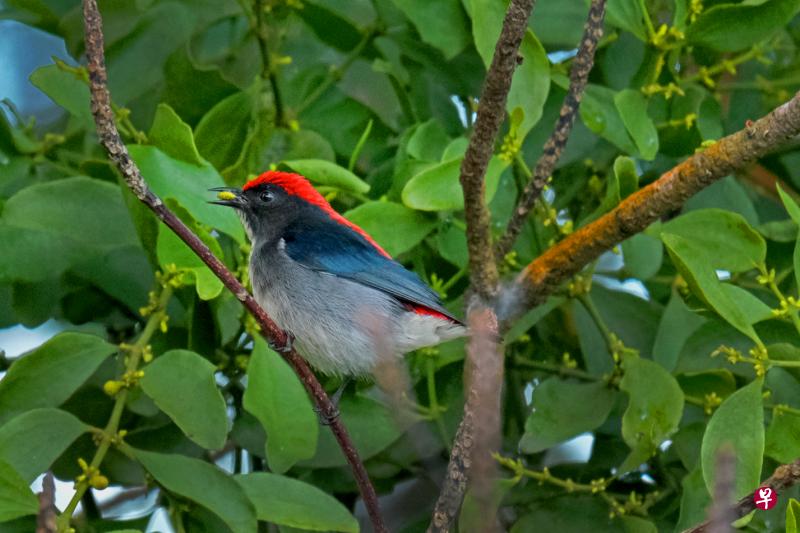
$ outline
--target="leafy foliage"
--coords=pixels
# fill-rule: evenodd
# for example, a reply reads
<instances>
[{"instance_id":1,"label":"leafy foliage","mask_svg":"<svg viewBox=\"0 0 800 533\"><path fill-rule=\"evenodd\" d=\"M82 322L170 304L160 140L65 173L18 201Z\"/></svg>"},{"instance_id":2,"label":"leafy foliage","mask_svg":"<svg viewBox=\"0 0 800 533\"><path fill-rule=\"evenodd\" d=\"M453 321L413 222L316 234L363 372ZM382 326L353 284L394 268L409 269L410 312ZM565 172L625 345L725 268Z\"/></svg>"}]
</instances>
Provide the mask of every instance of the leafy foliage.
<instances>
[{"instance_id":1,"label":"leafy foliage","mask_svg":"<svg viewBox=\"0 0 800 533\"><path fill-rule=\"evenodd\" d=\"M38 504L28 485L47 469L91 496L108 484L127 490L145 483L158 493L156 505L138 510L147 516L164 506L179 531L255 531L257 521L276 523L282 530L357 531L363 517L346 463L329 430L320 426L301 385L284 361L261 340L236 300L186 246L125 190L98 145L89 108L79 1L7 1L1 15L60 38L70 55L33 71L29 82L53 101L51 112L39 125L7 104L0 116L0 326L36 326L55 318L64 331L5 366L0 391L0 529L32 531ZM510 531L679 531L703 520L715 478L715 457L721 446L732 446L736 455L736 497L748 494L778 464L800 457L800 236L800 151L792 147L706 189L671 216L612 250L507 331L502 445L496 457L504 472L495 495ZM208 204L210 187L237 185L270 167L304 173L339 210L443 295L450 308L458 311L468 280L463 199L458 178L486 68L491 60L507 2L499 0L385 0L342 2L327 0L102 0L111 94L124 140L150 186L245 283L249 248L236 214ZM784 101L798 86L798 0L732 1L608 0L605 32L567 149L501 270L509 277L564 236L602 216L684 158ZM415 506L384 506L400 531L422 531L430 517L437 474L452 441L463 401L463 342L457 341L407 356L414 417L399 417L377 385L363 381L347 391L340 405L342 418L380 493L415 498ZM583 0L538 0L506 107L508 115L486 176L486 199L499 237L560 112L587 9ZM782 493L777 510L755 514L747 526L754 531L798 531L798 488ZM144 528L141 522L109 521L87 514L77 531ZM461 516L460 530L468 531L477 509L468 497ZM340 385L338 379L322 377L329 391Z\"/></svg>"}]
</instances>

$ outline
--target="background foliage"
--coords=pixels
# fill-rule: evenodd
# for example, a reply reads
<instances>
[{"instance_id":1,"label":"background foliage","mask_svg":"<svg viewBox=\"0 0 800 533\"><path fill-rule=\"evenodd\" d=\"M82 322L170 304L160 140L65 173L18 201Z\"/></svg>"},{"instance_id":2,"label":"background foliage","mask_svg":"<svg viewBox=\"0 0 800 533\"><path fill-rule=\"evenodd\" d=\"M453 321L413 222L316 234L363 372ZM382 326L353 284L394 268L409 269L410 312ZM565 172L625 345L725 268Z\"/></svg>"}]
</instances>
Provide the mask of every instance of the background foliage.
<instances>
[{"instance_id":1,"label":"background foliage","mask_svg":"<svg viewBox=\"0 0 800 533\"><path fill-rule=\"evenodd\" d=\"M84 495L79 531L144 530L155 508L166 507L177 531L255 531L257 519L288 530L358 531L355 484L330 433L319 425L304 391L288 366L257 337L238 303L180 241L129 195L98 147L88 103L80 6L76 0L5 1L1 14L63 38L69 54L35 71L29 81L64 110L55 120L37 125L6 100L0 126L0 326L35 326L56 317L66 330L17 361L2 360L6 373L0 384L0 518L3 531L31 531L38 503L27 486L44 470L94 488ZM715 450L727 442L736 455L736 498L749 493L778 464L800 458L800 320L798 316L800 151L790 148L699 193L680 212L623 243L512 327L507 336L503 445L497 457L507 476L497 484L502 523L513 531L679 531L702 520L714 486ZM244 280L248 245L234 213L208 205L208 187L240 183L268 167L304 173L344 214L430 283L458 311L468 272L458 173L483 76L500 29L505 4L498 0L362 0L344 3L330 0L102 0L111 90L122 131L147 182ZM503 267L508 276L566 234L596 218L685 157L785 100L799 84L797 0L740 2L609 0L605 33L571 139L551 182ZM344 397L340 410L379 491L392 530L417 531L425 527L461 410L463 341L407 356L416 402L413 419L397 420L375 386L364 382ZM495 230L500 234L559 111L588 6L581 0L539 0L508 101L509 116L485 181ZM770 512L757 512L744 526L753 532L796 528L797 505L786 508L793 490ZM106 485L158 489L122 508L96 509L92 494ZM119 434L96 465L98 427ZM469 532L471 504L467 498L459 528Z\"/></svg>"}]
</instances>

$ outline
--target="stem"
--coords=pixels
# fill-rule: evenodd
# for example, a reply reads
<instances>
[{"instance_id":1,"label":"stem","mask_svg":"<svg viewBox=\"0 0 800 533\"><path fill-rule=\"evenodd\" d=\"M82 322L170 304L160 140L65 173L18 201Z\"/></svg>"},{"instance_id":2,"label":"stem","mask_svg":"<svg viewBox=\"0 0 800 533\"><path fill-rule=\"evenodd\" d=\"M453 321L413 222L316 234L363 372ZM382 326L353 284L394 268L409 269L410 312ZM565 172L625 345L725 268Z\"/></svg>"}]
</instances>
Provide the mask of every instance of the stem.
<instances>
[{"instance_id":1,"label":"stem","mask_svg":"<svg viewBox=\"0 0 800 533\"><path fill-rule=\"evenodd\" d=\"M785 297L774 279L770 279L768 286L774 295L778 298L779 302L786 302L786 297ZM796 330L800 335L800 317L798 317L798 310L789 307L788 314ZM792 365L785 365L788 366L794 366Z\"/></svg>"},{"instance_id":2,"label":"stem","mask_svg":"<svg viewBox=\"0 0 800 533\"><path fill-rule=\"evenodd\" d=\"M276 74L272 65L267 43L268 35L268 30L264 14L264 0L254 0L255 22L254 31L258 41L262 64L261 78L269 82L273 96L273 100L276 114L275 119L276 124L283 124L284 118L283 104L278 85Z\"/></svg>"},{"instance_id":3,"label":"stem","mask_svg":"<svg viewBox=\"0 0 800 533\"><path fill-rule=\"evenodd\" d=\"M722 73L732 67L735 67L758 56L762 51L758 45L749 50L731 59L723 61L711 67L680 80L683 83L689 83Z\"/></svg>"},{"instance_id":4,"label":"stem","mask_svg":"<svg viewBox=\"0 0 800 533\"><path fill-rule=\"evenodd\" d=\"M573 377L579 379L587 381L601 381L602 378L594 376L583 370L570 368L562 365L540 361L531 360L517 355L512 361L517 365L531 368L560 375Z\"/></svg>"},{"instance_id":5,"label":"stem","mask_svg":"<svg viewBox=\"0 0 800 533\"><path fill-rule=\"evenodd\" d=\"M162 289L156 310L153 311L137 341L129 350L125 366L125 373L135 371L138 367L142 353L159 327L166 314L166 306L172 294L172 288L167 284ZM100 443L90 464L90 468L99 469L99 468L119 430L119 425L124 408L128 393L128 388L123 388L117 395L109 420L102 432ZM88 478L77 483L76 491L64 511L57 520L59 532L66 532L70 529L69 525L73 514L81 499L90 486Z\"/></svg>"},{"instance_id":6,"label":"stem","mask_svg":"<svg viewBox=\"0 0 800 533\"><path fill-rule=\"evenodd\" d=\"M436 422L437 428L445 447L449 446L450 441L441 415L442 411L439 406L436 388L435 373L435 362L433 357L427 357L426 364L427 389L429 402L429 412Z\"/></svg>"},{"instance_id":7,"label":"stem","mask_svg":"<svg viewBox=\"0 0 800 533\"><path fill-rule=\"evenodd\" d=\"M371 132L373 125L373 121L374 120L370 119L364 131L358 141L351 155L348 165L348 170L352 172L357 162L359 156Z\"/></svg>"},{"instance_id":8,"label":"stem","mask_svg":"<svg viewBox=\"0 0 800 533\"><path fill-rule=\"evenodd\" d=\"M586 310L603 336L607 346L609 353L613 353L614 347L613 335L605 323L588 293L577 295L577 299L579 300Z\"/></svg>"},{"instance_id":9,"label":"stem","mask_svg":"<svg viewBox=\"0 0 800 533\"><path fill-rule=\"evenodd\" d=\"M344 74L355 61L370 41L377 35L377 31L373 29L365 33L361 40L348 54L342 62L337 66L332 66L329 70L328 75L324 81L301 103L295 111L297 117L301 114L320 98L332 85L341 79Z\"/></svg>"}]
</instances>

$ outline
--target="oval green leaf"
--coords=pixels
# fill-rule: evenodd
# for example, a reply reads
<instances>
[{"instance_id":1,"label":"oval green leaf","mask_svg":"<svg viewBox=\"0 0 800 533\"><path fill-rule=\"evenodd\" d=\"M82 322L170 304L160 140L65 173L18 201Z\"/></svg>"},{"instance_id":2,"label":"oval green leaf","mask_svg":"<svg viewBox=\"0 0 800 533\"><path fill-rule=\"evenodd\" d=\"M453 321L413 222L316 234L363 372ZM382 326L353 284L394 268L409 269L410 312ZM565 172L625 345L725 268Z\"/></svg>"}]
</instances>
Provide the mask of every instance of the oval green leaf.
<instances>
[{"instance_id":1,"label":"oval green leaf","mask_svg":"<svg viewBox=\"0 0 800 533\"><path fill-rule=\"evenodd\" d=\"M648 103L640 90L626 89L614 95L614 102L627 131L633 139L642 158L646 160L653 160L658 152L659 144L658 133L654 124L647 112Z\"/></svg>"},{"instance_id":2,"label":"oval green leaf","mask_svg":"<svg viewBox=\"0 0 800 533\"><path fill-rule=\"evenodd\" d=\"M333 187L341 190L363 194L369 191L369 185L349 170L334 163L329 161L318 159L301 159L299 160L282 161L281 166L287 167L293 171L299 173L315 184L325 186Z\"/></svg>"},{"instance_id":3,"label":"oval green leaf","mask_svg":"<svg viewBox=\"0 0 800 533\"><path fill-rule=\"evenodd\" d=\"M424 239L436 226L437 220L397 203L376 201L363 204L344 214L345 218L359 226L374 238L376 242L391 255L398 255L411 249Z\"/></svg>"},{"instance_id":4,"label":"oval green leaf","mask_svg":"<svg viewBox=\"0 0 800 533\"><path fill-rule=\"evenodd\" d=\"M0 522L4 522L28 515L34 515L38 513L39 503L38 498L34 495L29 486L30 483L23 479L7 462L0 460Z\"/></svg>"},{"instance_id":5,"label":"oval green leaf","mask_svg":"<svg viewBox=\"0 0 800 533\"><path fill-rule=\"evenodd\" d=\"M414 209L426 211L459 210L463 209L463 194L459 181L459 174L461 163L463 158L459 157L427 168L411 178L402 190L402 200L405 205ZM509 164L495 155L489 163L485 178L486 187L485 202L490 202L496 192L500 176Z\"/></svg>"}]
</instances>

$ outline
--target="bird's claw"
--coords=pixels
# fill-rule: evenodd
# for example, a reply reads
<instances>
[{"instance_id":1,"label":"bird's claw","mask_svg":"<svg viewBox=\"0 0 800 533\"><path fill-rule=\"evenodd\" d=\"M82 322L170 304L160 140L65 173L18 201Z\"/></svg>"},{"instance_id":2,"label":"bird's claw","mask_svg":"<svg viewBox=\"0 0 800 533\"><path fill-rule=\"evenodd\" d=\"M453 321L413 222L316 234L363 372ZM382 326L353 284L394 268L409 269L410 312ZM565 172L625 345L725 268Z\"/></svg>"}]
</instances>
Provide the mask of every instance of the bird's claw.
<instances>
[{"instance_id":1,"label":"bird's claw","mask_svg":"<svg viewBox=\"0 0 800 533\"><path fill-rule=\"evenodd\" d=\"M328 413L324 413L322 409L318 407L315 407L314 410L316 412L320 425L325 426L329 426L333 424L340 416L340 412L337 404L334 403L332 411Z\"/></svg>"},{"instance_id":2,"label":"bird's claw","mask_svg":"<svg viewBox=\"0 0 800 533\"><path fill-rule=\"evenodd\" d=\"M270 340L268 342L269 347L274 351L282 353L290 353L293 349L293 344L295 339L293 335L288 332L284 332L286 340L282 345Z\"/></svg>"}]
</instances>

